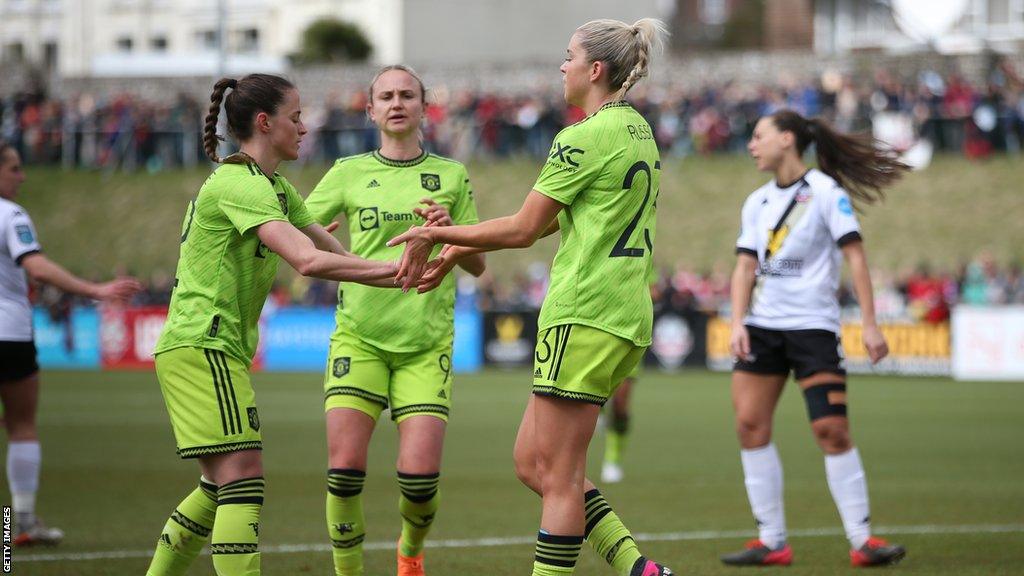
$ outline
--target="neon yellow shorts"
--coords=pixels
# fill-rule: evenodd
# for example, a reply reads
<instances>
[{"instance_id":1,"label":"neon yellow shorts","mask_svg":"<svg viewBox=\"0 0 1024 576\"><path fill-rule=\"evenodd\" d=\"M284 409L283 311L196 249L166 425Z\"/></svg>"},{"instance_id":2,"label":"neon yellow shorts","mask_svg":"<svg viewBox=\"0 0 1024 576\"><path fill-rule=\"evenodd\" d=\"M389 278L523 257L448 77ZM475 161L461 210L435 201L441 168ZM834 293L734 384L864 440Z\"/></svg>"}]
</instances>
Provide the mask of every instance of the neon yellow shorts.
<instances>
[{"instance_id":1,"label":"neon yellow shorts","mask_svg":"<svg viewBox=\"0 0 1024 576\"><path fill-rule=\"evenodd\" d=\"M535 357L533 393L537 395L557 397L603 405L621 383L641 361L646 348L637 346L630 341L596 328L577 324L566 324L539 331Z\"/></svg>"},{"instance_id":2,"label":"neon yellow shorts","mask_svg":"<svg viewBox=\"0 0 1024 576\"><path fill-rule=\"evenodd\" d=\"M239 360L218 350L188 347L181 347L161 352L155 356L156 371L175 437L178 455L183 458L194 458L207 455L262 448L259 417L255 403L255 397L246 366Z\"/></svg>"},{"instance_id":3,"label":"neon yellow shorts","mask_svg":"<svg viewBox=\"0 0 1024 576\"><path fill-rule=\"evenodd\" d=\"M376 420L384 409L390 407L392 421L399 422L414 415L430 415L447 421L451 405L453 375L451 362L452 342L448 338L429 350L403 353L387 351L364 341L351 333L336 331L332 336L325 376L325 411L337 408L351 408L365 413Z\"/></svg>"},{"instance_id":4,"label":"neon yellow shorts","mask_svg":"<svg viewBox=\"0 0 1024 576\"><path fill-rule=\"evenodd\" d=\"M626 379L637 380L641 374L643 365L643 355L637 363L635 367L627 374Z\"/></svg>"}]
</instances>

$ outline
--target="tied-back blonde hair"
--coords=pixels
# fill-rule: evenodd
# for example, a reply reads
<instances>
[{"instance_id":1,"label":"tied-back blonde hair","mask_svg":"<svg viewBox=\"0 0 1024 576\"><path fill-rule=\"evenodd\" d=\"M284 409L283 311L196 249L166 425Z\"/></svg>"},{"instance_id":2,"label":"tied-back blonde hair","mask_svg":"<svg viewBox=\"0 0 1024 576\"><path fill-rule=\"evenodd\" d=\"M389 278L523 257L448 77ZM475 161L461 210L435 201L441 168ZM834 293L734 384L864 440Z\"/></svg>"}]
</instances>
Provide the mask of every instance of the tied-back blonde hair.
<instances>
[{"instance_id":1,"label":"tied-back blonde hair","mask_svg":"<svg viewBox=\"0 0 1024 576\"><path fill-rule=\"evenodd\" d=\"M577 29L580 43L584 50L589 61L602 61L607 65L609 85L613 90L617 90L617 99L623 99L627 91L648 75L649 67L653 55L661 49L668 34L666 26L662 21L652 18L643 18L631 25L614 19L599 19L588 22Z\"/></svg>"}]
</instances>

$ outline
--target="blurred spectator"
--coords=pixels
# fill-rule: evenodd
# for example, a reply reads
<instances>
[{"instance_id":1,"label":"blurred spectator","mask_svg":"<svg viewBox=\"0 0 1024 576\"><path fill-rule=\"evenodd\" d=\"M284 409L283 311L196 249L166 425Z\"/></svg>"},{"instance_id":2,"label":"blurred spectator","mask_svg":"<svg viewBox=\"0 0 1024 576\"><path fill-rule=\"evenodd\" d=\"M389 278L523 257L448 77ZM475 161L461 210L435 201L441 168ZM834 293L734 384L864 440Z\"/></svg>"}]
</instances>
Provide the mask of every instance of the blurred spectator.
<instances>
[{"instance_id":1,"label":"blurred spectator","mask_svg":"<svg viewBox=\"0 0 1024 576\"><path fill-rule=\"evenodd\" d=\"M694 86L638 86L630 98L649 122L664 154L674 156L742 151L758 117L788 106L807 116L822 115L844 131L871 130L876 122L906 122L909 131L932 142L936 150L981 157L996 151L1018 153L1024 140L1024 84L1007 61L995 66L986 85L972 85L956 73L945 76L928 69L908 79L881 70L866 82L830 71L818 79L781 78L775 85L749 85L734 81ZM198 136L205 111L201 104L181 94L169 102L147 102L130 95L75 95L63 100L48 99L45 94L23 92L0 101L0 136L15 144L27 164L63 163L67 166L156 170L205 161ZM423 132L426 148L456 158L522 155L544 156L557 130L582 118L582 111L566 107L560 93L528 87L518 94L462 91L453 93L443 87L433 91ZM376 148L376 132L365 117L366 92L330 93L324 101L312 103L306 115L312 132L302 150L304 161L326 161Z\"/></svg>"}]
</instances>

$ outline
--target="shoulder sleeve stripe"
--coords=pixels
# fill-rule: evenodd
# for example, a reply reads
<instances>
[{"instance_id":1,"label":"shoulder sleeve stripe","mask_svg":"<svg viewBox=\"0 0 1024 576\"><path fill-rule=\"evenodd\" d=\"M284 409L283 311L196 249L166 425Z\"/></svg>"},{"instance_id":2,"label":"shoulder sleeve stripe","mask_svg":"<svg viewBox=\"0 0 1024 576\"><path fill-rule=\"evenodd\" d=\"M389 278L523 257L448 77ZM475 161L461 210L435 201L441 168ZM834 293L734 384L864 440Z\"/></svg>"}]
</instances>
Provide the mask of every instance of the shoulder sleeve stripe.
<instances>
[{"instance_id":1,"label":"shoulder sleeve stripe","mask_svg":"<svg viewBox=\"0 0 1024 576\"><path fill-rule=\"evenodd\" d=\"M855 242L862 241L862 235L857 231L853 231L844 235L837 240L837 245L841 248L847 245Z\"/></svg>"},{"instance_id":2,"label":"shoulder sleeve stripe","mask_svg":"<svg viewBox=\"0 0 1024 576\"><path fill-rule=\"evenodd\" d=\"M736 247L736 255L745 254L750 255L756 259L758 255L756 251L748 248L742 247Z\"/></svg>"},{"instance_id":3,"label":"shoulder sleeve stripe","mask_svg":"<svg viewBox=\"0 0 1024 576\"><path fill-rule=\"evenodd\" d=\"M19 267L23 260L28 256L35 254L43 252L38 249L34 249L25 252L21 254L15 258L15 262Z\"/></svg>"}]
</instances>

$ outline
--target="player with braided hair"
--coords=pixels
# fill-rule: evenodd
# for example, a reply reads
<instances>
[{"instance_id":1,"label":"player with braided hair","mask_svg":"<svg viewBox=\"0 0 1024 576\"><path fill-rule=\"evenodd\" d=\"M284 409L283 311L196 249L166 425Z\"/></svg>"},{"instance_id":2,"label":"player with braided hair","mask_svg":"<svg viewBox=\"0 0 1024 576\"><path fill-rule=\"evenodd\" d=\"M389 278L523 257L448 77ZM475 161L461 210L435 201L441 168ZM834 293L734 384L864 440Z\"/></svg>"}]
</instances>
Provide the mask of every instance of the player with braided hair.
<instances>
[{"instance_id":1,"label":"player with braided hair","mask_svg":"<svg viewBox=\"0 0 1024 576\"><path fill-rule=\"evenodd\" d=\"M526 248L545 235L561 230L561 243L552 266L551 285L540 314L532 393L519 429L514 454L517 477L543 498L543 509L532 575L555 576L573 573L584 538L622 576L666 576L673 572L641 555L632 536L596 488L585 477L587 452L601 407L640 360L651 341L653 309L647 280L651 271L660 165L660 156L648 122L622 98L648 71L650 58L665 32L661 21L643 18L632 25L613 20L596 20L579 27L571 37L563 66L565 102L582 108L589 116L557 134L545 166L518 213L473 225L414 227L388 244L407 243L399 273L404 289L433 290L460 259L470 254L507 248ZM446 244L439 257L431 261L431 251L436 244Z\"/></svg>"},{"instance_id":2,"label":"player with braided hair","mask_svg":"<svg viewBox=\"0 0 1024 576\"><path fill-rule=\"evenodd\" d=\"M212 161L221 163L188 206L182 228L179 262L167 322L155 349L157 374L172 425L180 458L197 458L202 474L198 487L179 504L164 527L147 575L176 576L184 574L205 544L209 542L216 572L222 576L260 574L259 527L263 496L260 422L248 373L258 342L258 319L282 258L305 276L393 287L396 265L362 259L349 253L311 216L294 187L274 170L282 161L297 159L300 141L306 130L302 122L298 90L284 78L255 73L239 80L224 78L216 82L204 130L204 148ZM226 112L228 129L240 144L240 151L222 160L217 156L217 121L222 101Z\"/></svg>"}]
</instances>

